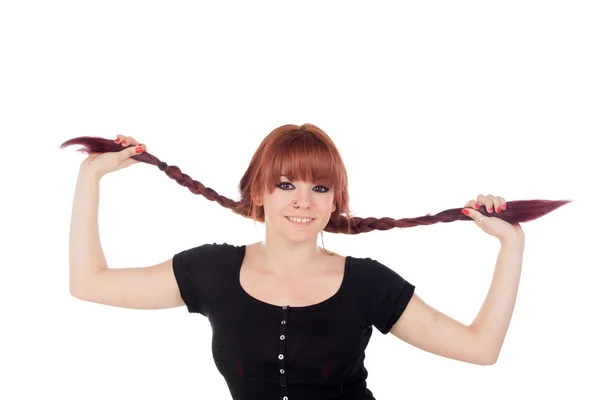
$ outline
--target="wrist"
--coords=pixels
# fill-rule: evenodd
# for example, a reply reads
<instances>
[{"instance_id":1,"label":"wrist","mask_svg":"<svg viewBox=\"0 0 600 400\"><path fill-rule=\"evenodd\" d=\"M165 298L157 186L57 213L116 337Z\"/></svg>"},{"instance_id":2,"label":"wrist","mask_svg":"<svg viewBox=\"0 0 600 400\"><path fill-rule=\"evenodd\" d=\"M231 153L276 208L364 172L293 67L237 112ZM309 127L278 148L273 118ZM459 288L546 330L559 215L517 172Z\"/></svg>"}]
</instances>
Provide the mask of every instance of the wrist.
<instances>
[{"instance_id":1,"label":"wrist","mask_svg":"<svg viewBox=\"0 0 600 400\"><path fill-rule=\"evenodd\" d=\"M524 239L523 239L516 237L508 237L510 238L506 238L500 239L501 246L511 248L523 250L524 248Z\"/></svg>"},{"instance_id":2,"label":"wrist","mask_svg":"<svg viewBox=\"0 0 600 400\"><path fill-rule=\"evenodd\" d=\"M82 168L80 168L78 178L78 180L99 182L103 176L98 173L99 172L87 170Z\"/></svg>"}]
</instances>

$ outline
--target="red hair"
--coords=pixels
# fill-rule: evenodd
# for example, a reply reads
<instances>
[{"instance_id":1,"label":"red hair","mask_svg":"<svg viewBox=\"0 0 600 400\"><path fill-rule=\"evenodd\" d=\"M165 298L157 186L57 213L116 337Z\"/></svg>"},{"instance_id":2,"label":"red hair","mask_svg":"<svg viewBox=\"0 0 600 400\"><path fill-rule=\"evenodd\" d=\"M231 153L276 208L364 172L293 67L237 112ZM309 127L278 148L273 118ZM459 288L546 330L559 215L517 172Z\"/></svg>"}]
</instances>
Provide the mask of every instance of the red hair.
<instances>
[{"instance_id":1,"label":"red hair","mask_svg":"<svg viewBox=\"0 0 600 400\"><path fill-rule=\"evenodd\" d=\"M306 124L299 126L289 124L277 128L265 137L254 154L250 163L239 184L241 200L234 210L238 214L247 216L256 221L264 222L264 208L256 205L256 200L265 189L272 193L275 189L275 185L280 183L280 174L284 173L290 181L300 180L326 186L334 191L334 200L336 207L325 230L334 232L342 219L347 221L341 224L349 228L346 216L350 216L348 189L348 179L345 166L336 146L326 133L314 125Z\"/></svg>"},{"instance_id":2,"label":"red hair","mask_svg":"<svg viewBox=\"0 0 600 400\"><path fill-rule=\"evenodd\" d=\"M346 168L335 145L328 135L316 126L311 124L298 125L288 124L278 127L266 136L254 154L246 171L240 180L239 187L242 200L236 201L220 195L215 191L183 173L177 166L169 165L164 169L166 175L195 194L202 195L209 200L214 201L240 215L264 223L264 210L255 203L263 189L267 189L271 194L280 180L280 175L283 171L289 180L302 180L308 182L322 184L334 190L334 200L336 208L324 230L333 233L355 234L378 230L384 230L434 224L439 222L472 221L471 217L464 215L460 212L464 207L448 209L434 215L427 215L415 218L394 219L389 217L377 218L363 218L352 216L349 207L348 182ZM529 222L543 216L568 203L573 200L515 200L506 202L508 208L500 214L488 213L484 206L478 211L486 216L492 216L511 223ZM110 139L83 136L68 140L61 145L61 149L71 145L83 145L78 151L86 154L123 151L124 147ZM130 158L159 167L161 160L149 153L144 152Z\"/></svg>"}]
</instances>

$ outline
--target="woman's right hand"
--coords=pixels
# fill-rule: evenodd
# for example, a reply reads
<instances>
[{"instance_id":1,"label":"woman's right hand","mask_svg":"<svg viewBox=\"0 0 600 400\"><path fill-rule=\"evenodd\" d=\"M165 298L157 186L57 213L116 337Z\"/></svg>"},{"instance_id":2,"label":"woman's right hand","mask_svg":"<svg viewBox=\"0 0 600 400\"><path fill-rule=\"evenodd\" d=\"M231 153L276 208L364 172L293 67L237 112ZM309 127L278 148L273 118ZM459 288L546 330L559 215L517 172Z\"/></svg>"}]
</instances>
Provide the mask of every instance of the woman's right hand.
<instances>
[{"instance_id":1,"label":"woman's right hand","mask_svg":"<svg viewBox=\"0 0 600 400\"><path fill-rule=\"evenodd\" d=\"M123 169L140 162L131 158L142 153L135 150L141 148L143 152L148 150L144 144L140 144L135 138L129 136L117 135L116 143L121 143L124 149L118 152L94 153L90 154L81 164L79 173L90 174L98 179L109 173Z\"/></svg>"}]
</instances>

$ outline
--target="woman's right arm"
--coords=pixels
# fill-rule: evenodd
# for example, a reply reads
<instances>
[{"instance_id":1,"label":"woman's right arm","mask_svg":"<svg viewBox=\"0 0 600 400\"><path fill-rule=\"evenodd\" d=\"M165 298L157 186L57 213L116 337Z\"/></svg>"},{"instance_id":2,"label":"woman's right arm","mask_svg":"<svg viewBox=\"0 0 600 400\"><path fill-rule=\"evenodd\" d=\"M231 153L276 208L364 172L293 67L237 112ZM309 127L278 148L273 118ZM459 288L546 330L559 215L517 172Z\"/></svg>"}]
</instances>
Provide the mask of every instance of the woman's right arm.
<instances>
[{"instance_id":1,"label":"woman's right arm","mask_svg":"<svg viewBox=\"0 0 600 400\"><path fill-rule=\"evenodd\" d=\"M71 295L82 300L119 307L141 309L160 309L184 306L174 274L172 258L164 262L150 267L114 269L108 267L100 242L98 224L98 213L100 177L92 172L80 169L74 196L69 241L69 274Z\"/></svg>"}]
</instances>

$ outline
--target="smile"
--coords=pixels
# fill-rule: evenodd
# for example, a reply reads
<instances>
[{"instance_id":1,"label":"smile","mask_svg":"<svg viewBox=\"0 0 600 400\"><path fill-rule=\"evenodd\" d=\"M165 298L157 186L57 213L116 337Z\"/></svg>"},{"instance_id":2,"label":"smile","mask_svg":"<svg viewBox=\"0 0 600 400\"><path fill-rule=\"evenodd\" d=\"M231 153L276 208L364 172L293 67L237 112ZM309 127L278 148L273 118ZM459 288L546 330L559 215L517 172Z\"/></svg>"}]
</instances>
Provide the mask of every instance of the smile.
<instances>
[{"instance_id":1,"label":"smile","mask_svg":"<svg viewBox=\"0 0 600 400\"><path fill-rule=\"evenodd\" d=\"M314 220L315 219L312 219L308 222L298 222L306 219L298 219L292 220L288 217L284 217L290 222L298 226L307 226L311 225Z\"/></svg>"}]
</instances>

